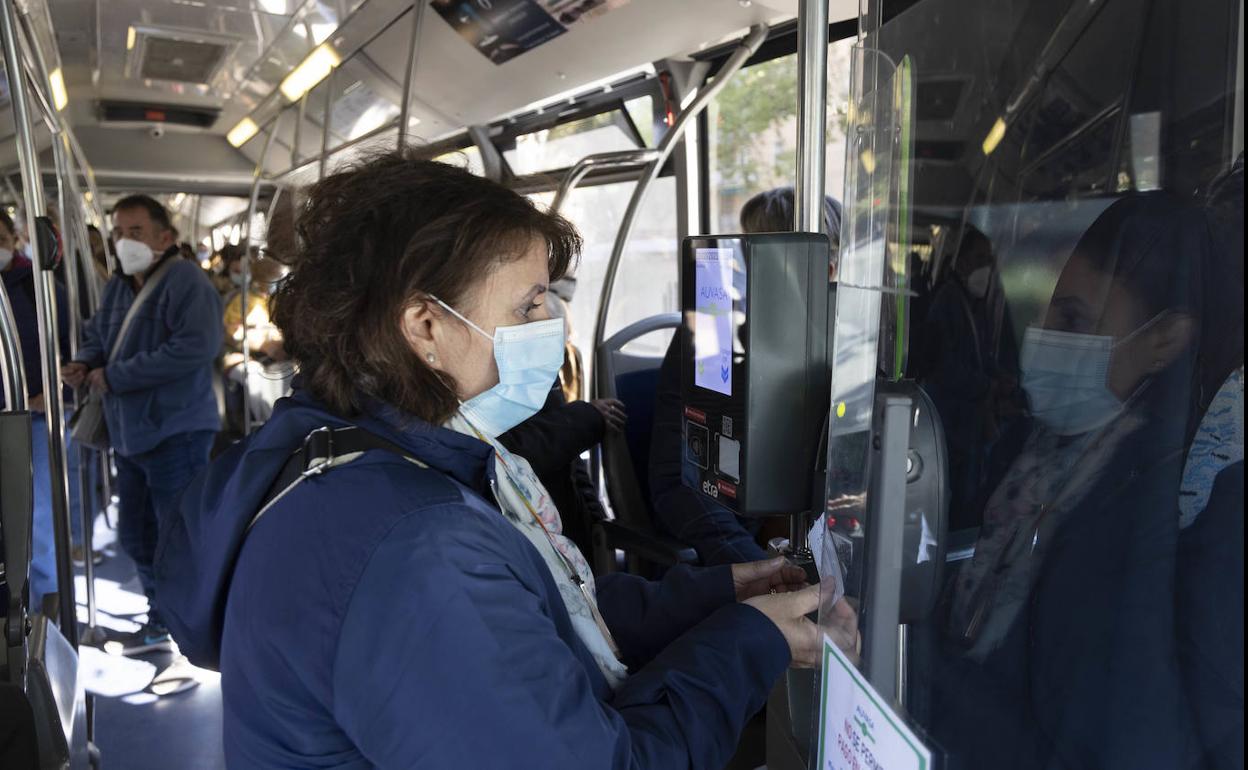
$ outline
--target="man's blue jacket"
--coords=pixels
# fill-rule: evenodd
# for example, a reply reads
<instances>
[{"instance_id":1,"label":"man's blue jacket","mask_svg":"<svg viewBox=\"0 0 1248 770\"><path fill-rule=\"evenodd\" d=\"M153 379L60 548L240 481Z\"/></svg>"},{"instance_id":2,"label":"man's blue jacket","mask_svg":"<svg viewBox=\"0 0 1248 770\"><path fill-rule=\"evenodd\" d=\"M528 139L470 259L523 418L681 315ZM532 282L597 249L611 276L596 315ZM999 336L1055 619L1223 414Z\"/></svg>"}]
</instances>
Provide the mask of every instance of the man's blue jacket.
<instances>
[{"instance_id":1,"label":"man's blue jacket","mask_svg":"<svg viewBox=\"0 0 1248 770\"><path fill-rule=\"evenodd\" d=\"M163 257L174 261L160 283L138 311L116 357L109 363L109 355L136 295L134 283L128 276L116 275L106 285L98 312L83 326L83 337L76 360L96 369L103 365L109 390L103 400L112 448L127 458L149 451L171 436L196 431L217 431L220 427L217 401L213 387L213 361L219 355L223 340L223 312L220 298L200 266L179 258L173 249Z\"/></svg>"},{"instance_id":2,"label":"man's blue jacket","mask_svg":"<svg viewBox=\"0 0 1248 770\"><path fill-rule=\"evenodd\" d=\"M219 665L223 677L225 746L230 767L297 768L720 768L730 759L742 729L789 663L788 643L764 614L735 600L730 568L674 569L659 583L619 573L598 580L599 605L632 673L614 693L574 631L556 584L540 555L491 503L492 451L486 443L376 407L347 423L299 391L280 401L266 426L219 458L188 489L176 519L162 522L156 569L162 609L181 649L201 665ZM285 462L315 427L355 424L400 446L428 468L378 449L322 474L306 477L273 502L248 532L250 523Z\"/></svg>"}]
</instances>

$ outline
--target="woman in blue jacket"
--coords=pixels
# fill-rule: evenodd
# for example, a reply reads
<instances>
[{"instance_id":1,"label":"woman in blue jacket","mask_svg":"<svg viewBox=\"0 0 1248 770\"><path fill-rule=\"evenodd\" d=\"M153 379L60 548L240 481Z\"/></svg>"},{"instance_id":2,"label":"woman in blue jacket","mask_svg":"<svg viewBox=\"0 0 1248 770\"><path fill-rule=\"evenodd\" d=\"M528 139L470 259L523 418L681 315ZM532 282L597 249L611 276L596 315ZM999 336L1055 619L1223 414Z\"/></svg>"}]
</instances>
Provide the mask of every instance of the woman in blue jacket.
<instances>
[{"instance_id":1,"label":"woman in blue jacket","mask_svg":"<svg viewBox=\"0 0 1248 770\"><path fill-rule=\"evenodd\" d=\"M700 570L676 568L657 584L620 574L595 581L580 551L562 535L559 514L525 460L506 451L496 438L539 410L563 360L563 325L543 308L547 286L569 266L581 243L571 225L503 187L447 165L387 154L313 185L296 224L297 244L270 244L294 269L274 297L274 319L302 373L300 385L258 433L223 456L189 488L177 520L162 522L157 584L173 635L194 662L221 667L226 753L233 767L366 767L719 768L731 757L741 730L786 667L816 665L819 630L805 618L818 604L817 588L800 590L802 575L779 560ZM856 638L854 613L842 603L846 647Z\"/></svg>"}]
</instances>

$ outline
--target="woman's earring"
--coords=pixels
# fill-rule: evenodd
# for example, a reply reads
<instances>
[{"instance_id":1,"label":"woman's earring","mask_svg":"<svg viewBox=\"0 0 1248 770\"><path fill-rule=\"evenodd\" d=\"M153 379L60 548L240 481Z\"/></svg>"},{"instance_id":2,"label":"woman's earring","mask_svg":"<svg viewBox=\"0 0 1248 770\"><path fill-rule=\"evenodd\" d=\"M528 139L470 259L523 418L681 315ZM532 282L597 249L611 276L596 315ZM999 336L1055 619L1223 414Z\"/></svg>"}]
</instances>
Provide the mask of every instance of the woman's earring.
<instances>
[{"instance_id":1,"label":"woman's earring","mask_svg":"<svg viewBox=\"0 0 1248 770\"><path fill-rule=\"evenodd\" d=\"M433 364L436 360L436 356L432 353L427 353L426 359L429 364Z\"/></svg>"}]
</instances>

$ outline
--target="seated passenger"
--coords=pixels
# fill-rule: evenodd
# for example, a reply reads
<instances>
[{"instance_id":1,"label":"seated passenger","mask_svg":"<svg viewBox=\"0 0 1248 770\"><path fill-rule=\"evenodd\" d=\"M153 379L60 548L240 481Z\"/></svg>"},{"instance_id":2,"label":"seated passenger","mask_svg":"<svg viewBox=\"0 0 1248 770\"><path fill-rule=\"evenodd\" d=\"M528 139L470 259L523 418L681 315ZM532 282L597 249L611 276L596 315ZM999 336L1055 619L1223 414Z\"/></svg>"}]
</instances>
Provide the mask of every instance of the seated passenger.
<instances>
[{"instance_id":1,"label":"seated passenger","mask_svg":"<svg viewBox=\"0 0 1248 770\"><path fill-rule=\"evenodd\" d=\"M76 360L62 367L62 378L73 388L86 384L101 397L117 470L118 540L135 564L150 605L146 626L122 641L129 654L169 648L169 639L155 594L151 572L157 537L157 516L170 515L187 484L207 463L209 449L220 422L212 382L212 366L221 346L221 302L201 268L180 258L165 208L147 195L125 197L114 207L113 220L120 234L116 247L120 272L109 281L96 314L84 326ZM137 312L129 312L149 280L156 280Z\"/></svg>"},{"instance_id":2,"label":"seated passenger","mask_svg":"<svg viewBox=\"0 0 1248 770\"><path fill-rule=\"evenodd\" d=\"M57 593L57 580L51 481L49 467L48 431L42 373L41 338L36 309L36 278L31 260L16 252L16 230L12 217L0 210L0 285L7 296L20 344L27 391L27 407L32 413L33 510L30 576L30 608L38 612L43 595ZM65 292L59 282L57 286L58 326L60 352L63 357L69 356L69 325ZM0 390L0 411L6 408L4 393ZM73 490L77 491L76 479L71 479Z\"/></svg>"},{"instance_id":3,"label":"seated passenger","mask_svg":"<svg viewBox=\"0 0 1248 770\"><path fill-rule=\"evenodd\" d=\"M727 508L685 486L680 479L684 447L680 363L681 346L689 343L687 330L682 326L673 337L660 369L651 442L649 475L652 507L656 525L661 531L693 547L704 565L732 564L767 558L767 551L756 542L756 532L762 520L741 518ZM786 187L763 192L748 200L739 215L745 233L793 231L795 223L793 187ZM829 196L823 211L825 228L832 240L834 265L841 218L840 204Z\"/></svg>"},{"instance_id":4,"label":"seated passenger","mask_svg":"<svg viewBox=\"0 0 1248 770\"><path fill-rule=\"evenodd\" d=\"M622 431L627 420L623 403L614 399L598 399L588 403L567 394L579 392L575 378L579 369L574 363L579 360L579 352L569 341L565 346L564 362L545 402L537 414L500 436L499 441L510 451L528 461L561 515L564 533L584 554L592 551L592 524L606 518L596 487L590 478L582 454L601 443L607 430ZM565 321L565 336L570 334L570 326L563 301L552 292L547 293L546 305L551 315Z\"/></svg>"},{"instance_id":5,"label":"seated passenger","mask_svg":"<svg viewBox=\"0 0 1248 770\"><path fill-rule=\"evenodd\" d=\"M1197 722L1180 651L1183 558L1178 509L1184 458L1218 387L1243 363L1242 248L1239 268L1210 242L1207 212L1183 205L1166 193L1130 195L1112 204L1086 232L1065 264L1041 325L1027 329L1021 353L1022 380L1037 425L987 506L972 560L955 578L947 628L952 658L941 670L934 734L952 753L951 767L1086 768L1192 767ZM1237 553L1242 573L1242 539Z\"/></svg>"},{"instance_id":6,"label":"seated passenger","mask_svg":"<svg viewBox=\"0 0 1248 770\"><path fill-rule=\"evenodd\" d=\"M818 630L803 617L817 606L817 589L798 590L802 573L778 561L703 570L673 569L660 586L622 573L595 581L579 549L560 534L560 515L526 461L504 449L497 438L539 410L563 360L563 324L547 317L547 287L573 260L581 241L569 224L508 189L453 166L389 154L327 177L308 189L295 244L269 243L294 269L275 295L274 315L303 381L260 430L224 454L188 490L180 515L163 520L159 588L181 648L193 661L222 669L226 758L237 767L723 768L741 731L787 665L812 665L816 661ZM287 463L316 430L356 427L332 440L328 471L298 476L308 462ZM843 604L846 646L853 646L855 617Z\"/></svg>"}]
</instances>

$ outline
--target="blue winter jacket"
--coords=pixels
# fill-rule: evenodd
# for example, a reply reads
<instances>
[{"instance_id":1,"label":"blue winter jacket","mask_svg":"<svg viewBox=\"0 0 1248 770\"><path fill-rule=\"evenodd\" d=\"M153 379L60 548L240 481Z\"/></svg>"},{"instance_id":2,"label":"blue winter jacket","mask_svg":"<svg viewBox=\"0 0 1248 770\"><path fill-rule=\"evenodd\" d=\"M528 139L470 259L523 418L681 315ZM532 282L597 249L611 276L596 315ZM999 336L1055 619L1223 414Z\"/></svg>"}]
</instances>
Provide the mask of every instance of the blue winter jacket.
<instances>
[{"instance_id":1,"label":"blue winter jacket","mask_svg":"<svg viewBox=\"0 0 1248 770\"><path fill-rule=\"evenodd\" d=\"M790 660L781 632L756 609L734 601L730 568L676 569L658 584L621 573L598 580L599 605L633 672L614 694L575 632L551 573L530 542L507 521L491 501L491 448L482 442L378 408L352 422L406 449L428 469L381 450L298 483L269 507L248 534L246 528L285 461L314 427L347 425L299 391L279 403L266 426L213 463L188 489L176 520L162 522L156 569L163 611L183 651L200 663L220 662L224 701L224 742L230 767L277 768L720 768L729 760L744 724L758 709Z\"/></svg>"},{"instance_id":2,"label":"blue winter jacket","mask_svg":"<svg viewBox=\"0 0 1248 770\"><path fill-rule=\"evenodd\" d=\"M116 274L106 285L98 312L83 326L83 337L76 360L94 368L104 366L109 390L103 401L112 447L125 457L147 452L171 436L194 431L217 431L220 426L217 403L212 381L212 365L223 343L223 312L220 297L200 267L177 257L172 249L163 258L175 260L156 289L139 310L116 357L109 363L109 355L136 294L132 278Z\"/></svg>"}]
</instances>

